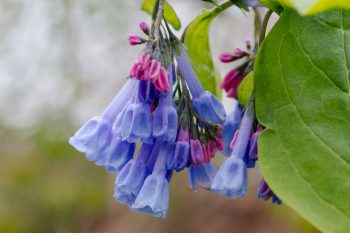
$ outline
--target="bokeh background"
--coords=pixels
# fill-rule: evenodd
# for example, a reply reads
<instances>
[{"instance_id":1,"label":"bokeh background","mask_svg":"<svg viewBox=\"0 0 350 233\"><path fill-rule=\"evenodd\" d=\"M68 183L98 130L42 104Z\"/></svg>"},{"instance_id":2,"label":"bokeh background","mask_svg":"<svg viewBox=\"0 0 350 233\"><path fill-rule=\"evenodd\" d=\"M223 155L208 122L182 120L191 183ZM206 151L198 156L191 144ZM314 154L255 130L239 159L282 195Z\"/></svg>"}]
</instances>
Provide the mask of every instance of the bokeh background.
<instances>
[{"instance_id":1,"label":"bokeh background","mask_svg":"<svg viewBox=\"0 0 350 233\"><path fill-rule=\"evenodd\" d=\"M159 233L163 232L220 233L230 232L245 233L287 233L306 232L313 233L317 231L285 205L277 206L256 199L256 188L260 177L258 169L250 173L250 186L248 196L243 200L228 200L204 190L193 193L187 190L187 173L175 174L171 184L170 209L166 220L159 219L131 212L127 208L115 202L112 196L115 177L107 173L102 168L97 167L68 145L67 138L71 135L89 118L100 113L122 86L133 62L143 47L130 47L127 42L128 32L139 33L138 24L141 20L149 20L149 16L139 10L140 0L135 1L109 0L37 0L33 1L19 0L0 0L0 7L0 233L135 233L139 232ZM211 41L215 58L222 52L244 46L244 40L252 37L252 13L244 13L237 9L229 9L215 21L211 30ZM170 0L185 26L203 9L210 6L198 0ZM223 75L231 66L217 63ZM233 102L225 99L225 104L228 110Z\"/></svg>"}]
</instances>

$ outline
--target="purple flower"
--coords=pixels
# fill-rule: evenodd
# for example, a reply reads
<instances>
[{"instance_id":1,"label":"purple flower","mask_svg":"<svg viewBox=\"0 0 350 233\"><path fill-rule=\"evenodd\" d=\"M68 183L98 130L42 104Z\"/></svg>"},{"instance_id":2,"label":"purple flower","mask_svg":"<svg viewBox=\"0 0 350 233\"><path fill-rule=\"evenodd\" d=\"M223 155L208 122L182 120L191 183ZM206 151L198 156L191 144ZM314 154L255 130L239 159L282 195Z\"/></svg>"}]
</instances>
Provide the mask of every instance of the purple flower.
<instances>
[{"instance_id":1,"label":"purple flower","mask_svg":"<svg viewBox=\"0 0 350 233\"><path fill-rule=\"evenodd\" d=\"M258 153L257 142L260 134L262 130L260 127L256 132L252 133L249 142L249 146L247 150L247 160L246 165L247 163L247 168L254 168L255 166L255 164L258 159Z\"/></svg>"},{"instance_id":2,"label":"purple flower","mask_svg":"<svg viewBox=\"0 0 350 233\"><path fill-rule=\"evenodd\" d=\"M114 174L116 174L125 166L128 161L132 159L135 149L135 143L129 143L125 141L122 141L121 137L119 136L113 135L112 141L108 148L106 149L104 153L101 154L96 161L96 165L103 166L107 169L106 170Z\"/></svg>"},{"instance_id":3,"label":"purple flower","mask_svg":"<svg viewBox=\"0 0 350 233\"><path fill-rule=\"evenodd\" d=\"M192 99L193 106L197 114L207 121L211 121L217 124L223 124L225 120L226 116L226 113L224 108L221 102L214 96L209 92L208 91L204 91L199 97L195 98Z\"/></svg>"},{"instance_id":4,"label":"purple flower","mask_svg":"<svg viewBox=\"0 0 350 233\"><path fill-rule=\"evenodd\" d=\"M174 103L172 97L170 93L169 92L166 96L162 96L159 101L159 105L158 106L154 112L153 123L153 136L159 140L171 142L175 142L177 134L178 124L178 118L177 111L174 105Z\"/></svg>"},{"instance_id":5,"label":"purple flower","mask_svg":"<svg viewBox=\"0 0 350 233\"><path fill-rule=\"evenodd\" d=\"M128 80L128 81L109 105L100 116L94 117L88 121L69 139L69 143L75 148L79 151L85 153L88 159L94 161L98 158L98 156L106 150L109 145L111 141L112 135L112 125L114 121L117 116L122 110L129 99L137 90L137 80Z\"/></svg>"},{"instance_id":6,"label":"purple flower","mask_svg":"<svg viewBox=\"0 0 350 233\"><path fill-rule=\"evenodd\" d=\"M147 143L152 143L152 114L150 109L148 105L138 100L137 96L135 101L130 101L124 110L117 119L114 126L117 132L121 134L122 140L126 141L130 143L136 142L140 140Z\"/></svg>"},{"instance_id":7,"label":"purple flower","mask_svg":"<svg viewBox=\"0 0 350 233\"><path fill-rule=\"evenodd\" d=\"M164 142L159 150L158 158L154 167L152 174L147 177L134 203L131 207L132 210L139 212L143 212L152 216L165 218L168 210L169 202L169 186L168 181L166 176L167 172L166 164L167 158L171 144Z\"/></svg>"},{"instance_id":8,"label":"purple flower","mask_svg":"<svg viewBox=\"0 0 350 233\"><path fill-rule=\"evenodd\" d=\"M205 163L205 154L203 151L201 142L197 139L190 139L190 148L191 154L190 152L191 158L192 165L193 164L199 166Z\"/></svg>"},{"instance_id":9,"label":"purple flower","mask_svg":"<svg viewBox=\"0 0 350 233\"><path fill-rule=\"evenodd\" d=\"M258 194L257 194L259 199L266 201L270 199L272 199L272 203L274 204L278 204L278 205L282 203L282 201L275 195L266 182L263 178L260 181L258 189Z\"/></svg>"},{"instance_id":10,"label":"purple flower","mask_svg":"<svg viewBox=\"0 0 350 233\"><path fill-rule=\"evenodd\" d=\"M185 168L188 162L189 158L190 145L189 144L189 132L187 128L185 129L180 126L180 128L178 132L177 140L175 144L175 149L173 153L170 153L167 161L167 165L168 169L173 169L177 171L180 171Z\"/></svg>"},{"instance_id":11,"label":"purple flower","mask_svg":"<svg viewBox=\"0 0 350 233\"><path fill-rule=\"evenodd\" d=\"M229 156L232 152L231 147L230 149L230 144L234 135L240 124L242 117L242 110L240 106L239 105L238 101L235 101L233 110L229 113L227 117L223 126L223 132L224 136L223 139L224 145L224 149L223 151L226 156Z\"/></svg>"},{"instance_id":12,"label":"purple flower","mask_svg":"<svg viewBox=\"0 0 350 233\"><path fill-rule=\"evenodd\" d=\"M196 190L200 188L209 189L210 189L211 186L214 178L217 172L215 168L212 164L202 164L204 165L200 166L191 165L188 170L189 174L189 179L188 184L190 189L192 190Z\"/></svg>"},{"instance_id":13,"label":"purple flower","mask_svg":"<svg viewBox=\"0 0 350 233\"><path fill-rule=\"evenodd\" d=\"M154 103L155 99L159 96L159 92L152 83L152 81L150 80L140 80L139 82L138 93L138 97L140 101L146 103L146 104L150 104Z\"/></svg>"},{"instance_id":14,"label":"purple flower","mask_svg":"<svg viewBox=\"0 0 350 233\"><path fill-rule=\"evenodd\" d=\"M175 57L178 63L178 67L182 75L186 82L193 97L193 106L198 115L200 115L204 120L209 121L213 121L214 123L221 124L225 121L226 114L223 106L221 102L214 96L210 92L204 91L204 90L197 77L188 58L187 58L185 50L182 44L179 43L178 46L180 50L181 54Z\"/></svg>"},{"instance_id":15,"label":"purple flower","mask_svg":"<svg viewBox=\"0 0 350 233\"><path fill-rule=\"evenodd\" d=\"M137 156L136 159L130 160L121 170L116 179L115 188L114 198L119 202L123 204L127 204L130 205L134 202L136 197L140 191L146 177L147 168L147 164L148 158L152 150L153 145L149 145L144 143L141 147Z\"/></svg>"},{"instance_id":16,"label":"purple flower","mask_svg":"<svg viewBox=\"0 0 350 233\"><path fill-rule=\"evenodd\" d=\"M222 196L230 198L242 198L246 194L247 188L247 168L245 163L243 160L248 146L249 140L255 117L254 108L252 103L250 103L245 110L244 114L237 139L230 157L222 164L213 182L211 189L214 192L220 193Z\"/></svg>"},{"instance_id":17,"label":"purple flower","mask_svg":"<svg viewBox=\"0 0 350 233\"><path fill-rule=\"evenodd\" d=\"M211 187L211 191L219 193L223 196L229 198L241 198L245 196L247 189L247 171L246 166L242 159L235 157L230 157L222 164L215 178Z\"/></svg>"}]
</instances>

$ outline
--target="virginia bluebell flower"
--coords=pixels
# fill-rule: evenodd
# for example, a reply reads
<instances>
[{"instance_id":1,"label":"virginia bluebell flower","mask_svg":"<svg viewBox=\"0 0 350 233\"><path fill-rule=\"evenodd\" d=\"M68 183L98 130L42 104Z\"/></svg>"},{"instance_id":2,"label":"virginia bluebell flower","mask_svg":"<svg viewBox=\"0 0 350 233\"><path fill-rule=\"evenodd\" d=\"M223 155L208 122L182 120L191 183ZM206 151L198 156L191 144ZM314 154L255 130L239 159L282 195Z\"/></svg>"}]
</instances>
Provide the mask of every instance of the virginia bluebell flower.
<instances>
[{"instance_id":1,"label":"virginia bluebell flower","mask_svg":"<svg viewBox=\"0 0 350 233\"><path fill-rule=\"evenodd\" d=\"M245 196L247 189L247 171L246 166L243 160L239 158L232 156L225 161L221 166L215 178L211 187L211 191L220 193L222 196L230 198L241 198Z\"/></svg>"},{"instance_id":2,"label":"virginia bluebell flower","mask_svg":"<svg viewBox=\"0 0 350 233\"><path fill-rule=\"evenodd\" d=\"M270 199L271 199L273 204L278 204L278 205L282 203L282 202L274 193L270 188L264 179L262 178L260 181L258 189L258 194L257 194L259 199L266 201Z\"/></svg>"},{"instance_id":3,"label":"virginia bluebell flower","mask_svg":"<svg viewBox=\"0 0 350 233\"><path fill-rule=\"evenodd\" d=\"M152 174L147 177L134 203L131 207L132 210L139 212L143 212L153 216L165 218L168 210L169 202L169 186L168 181L166 177L167 173L166 163L169 150L172 146L168 142L164 142L159 150L159 152L156 163L153 170Z\"/></svg>"},{"instance_id":4,"label":"virginia bluebell flower","mask_svg":"<svg viewBox=\"0 0 350 233\"><path fill-rule=\"evenodd\" d=\"M175 57L178 63L178 67L189 88L191 93L193 97L193 106L198 115L200 115L203 119L207 121L211 121L217 124L221 124L225 121L226 115L225 109L220 101L214 96L209 92L205 91L199 81L186 54L184 47L179 42L178 46L180 50L180 55Z\"/></svg>"},{"instance_id":5,"label":"virginia bluebell flower","mask_svg":"<svg viewBox=\"0 0 350 233\"><path fill-rule=\"evenodd\" d=\"M105 151L109 145L111 141L112 137L112 125L116 117L122 110L129 99L137 90L137 80L128 80L127 82L110 104L104 111L100 116L94 117L87 122L69 139L69 143L75 148L79 151L85 153L88 160L95 161L101 153Z\"/></svg>"},{"instance_id":6,"label":"virginia bluebell flower","mask_svg":"<svg viewBox=\"0 0 350 233\"><path fill-rule=\"evenodd\" d=\"M117 134L121 136L123 141L126 141L130 143L133 143L138 141L142 141L148 143L153 143L152 136L152 114L150 108L146 103L139 100L137 93L135 93L134 96L128 96L131 98L124 108L119 114L115 122L114 123L113 128Z\"/></svg>"},{"instance_id":7,"label":"virginia bluebell flower","mask_svg":"<svg viewBox=\"0 0 350 233\"><path fill-rule=\"evenodd\" d=\"M190 139L190 150L191 160L192 164L199 166L205 163L205 155L203 151L201 142L197 139Z\"/></svg>"},{"instance_id":8,"label":"virginia bluebell flower","mask_svg":"<svg viewBox=\"0 0 350 233\"><path fill-rule=\"evenodd\" d=\"M204 164L201 166L191 165L188 169L189 178L188 181L189 188L192 190L196 190L200 188L209 189L210 189L211 186L214 178L217 172L215 168L212 164Z\"/></svg>"},{"instance_id":9,"label":"virginia bluebell flower","mask_svg":"<svg viewBox=\"0 0 350 233\"><path fill-rule=\"evenodd\" d=\"M262 131L262 128L258 128L256 132L252 133L249 141L249 145L248 149L246 153L246 157L248 157L245 159L247 166L247 168L254 168L255 166L255 164L258 159L258 151L257 144L259 136Z\"/></svg>"},{"instance_id":10,"label":"virginia bluebell flower","mask_svg":"<svg viewBox=\"0 0 350 233\"><path fill-rule=\"evenodd\" d=\"M115 185L115 191L114 196L117 201L121 203L130 205L134 203L136 197L141 189L147 174L147 163L150 155L153 148L153 145L143 143L140 149L136 158L129 161L121 170L117 177Z\"/></svg>"},{"instance_id":11,"label":"virginia bluebell flower","mask_svg":"<svg viewBox=\"0 0 350 233\"><path fill-rule=\"evenodd\" d=\"M189 133L188 128L183 128L181 125L183 124L180 124L180 128L179 129L175 146L174 152L172 153L168 156L167 165L168 169L179 171L180 171L185 168L188 162L189 158L190 145L189 144Z\"/></svg>"},{"instance_id":12,"label":"virginia bluebell flower","mask_svg":"<svg viewBox=\"0 0 350 233\"><path fill-rule=\"evenodd\" d=\"M146 104L150 104L154 103L154 102L159 95L159 91L157 90L156 89L150 80L140 80L139 83L138 93L138 97L140 101L146 103Z\"/></svg>"},{"instance_id":13,"label":"virginia bluebell flower","mask_svg":"<svg viewBox=\"0 0 350 233\"><path fill-rule=\"evenodd\" d=\"M120 136L114 135L113 135L111 144L109 146L104 152L100 154L96 161L96 164L100 166L104 166L110 173L116 174L125 166L128 161L132 159L135 149L135 143L129 143L125 141L122 140Z\"/></svg>"},{"instance_id":14,"label":"virginia bluebell flower","mask_svg":"<svg viewBox=\"0 0 350 233\"><path fill-rule=\"evenodd\" d=\"M235 100L233 110L228 114L224 124L223 127L223 135L224 133L223 141L225 146L223 151L226 156L228 156L232 153L232 149L230 147L230 143L236 131L239 127L242 117L242 110L237 100L236 102Z\"/></svg>"},{"instance_id":15,"label":"virginia bluebell flower","mask_svg":"<svg viewBox=\"0 0 350 233\"><path fill-rule=\"evenodd\" d=\"M231 198L241 198L246 195L247 187L247 168L245 163L243 159L246 153L255 117L254 108L252 103L249 103L244 113L238 136L231 155L221 166L212 184L211 189L213 192L217 192L226 197Z\"/></svg>"}]
</instances>

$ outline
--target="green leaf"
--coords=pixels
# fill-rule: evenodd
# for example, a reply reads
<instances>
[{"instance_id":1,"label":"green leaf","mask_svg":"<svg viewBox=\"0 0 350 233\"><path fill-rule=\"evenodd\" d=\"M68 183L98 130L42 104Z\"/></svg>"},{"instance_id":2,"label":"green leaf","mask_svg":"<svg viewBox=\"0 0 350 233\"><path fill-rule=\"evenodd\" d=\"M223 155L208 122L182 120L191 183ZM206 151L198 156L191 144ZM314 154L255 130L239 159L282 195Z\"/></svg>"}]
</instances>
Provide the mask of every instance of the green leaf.
<instances>
[{"instance_id":1,"label":"green leaf","mask_svg":"<svg viewBox=\"0 0 350 233\"><path fill-rule=\"evenodd\" d=\"M171 5L169 5L165 0L164 11L164 16L167 21L175 28L173 29L179 30L181 27L181 22ZM144 0L144 1L141 6L141 9L146 12L150 14L152 14L152 13L156 0Z\"/></svg>"},{"instance_id":2,"label":"green leaf","mask_svg":"<svg viewBox=\"0 0 350 233\"><path fill-rule=\"evenodd\" d=\"M185 36L184 44L187 51L187 54L196 73L204 89L211 92L219 97L218 85L217 84L220 80L220 75L214 64L210 47L209 35L209 31L211 23L217 15L227 8L233 4L228 1L213 9L202 12L198 17L194 19L190 25L187 28Z\"/></svg>"},{"instance_id":3,"label":"green leaf","mask_svg":"<svg viewBox=\"0 0 350 233\"><path fill-rule=\"evenodd\" d=\"M255 65L254 76L257 119L267 128L259 139L259 157L261 170L263 175L272 189L285 203L307 219L323 232L340 233L350 232L350 108L349 84L350 74L350 12L343 10L335 10L312 17L301 17L294 11L286 10L265 40L259 52Z\"/></svg>"},{"instance_id":4,"label":"green leaf","mask_svg":"<svg viewBox=\"0 0 350 233\"><path fill-rule=\"evenodd\" d=\"M304 15L309 15L318 13L323 12L329 10L333 8L341 8L350 9L350 1L348 0L261 0L263 4L270 4L272 5L277 3L275 2L279 2L287 6L295 9L300 13Z\"/></svg>"},{"instance_id":5,"label":"green leaf","mask_svg":"<svg viewBox=\"0 0 350 233\"><path fill-rule=\"evenodd\" d=\"M281 14L283 12L283 8L279 2L271 0L259 0L260 3L266 7L272 10L278 14Z\"/></svg>"},{"instance_id":6,"label":"green leaf","mask_svg":"<svg viewBox=\"0 0 350 233\"><path fill-rule=\"evenodd\" d=\"M238 88L238 98L239 102L242 107L245 107L250 100L253 93L254 85L254 76L253 72L250 72L242 81Z\"/></svg>"}]
</instances>

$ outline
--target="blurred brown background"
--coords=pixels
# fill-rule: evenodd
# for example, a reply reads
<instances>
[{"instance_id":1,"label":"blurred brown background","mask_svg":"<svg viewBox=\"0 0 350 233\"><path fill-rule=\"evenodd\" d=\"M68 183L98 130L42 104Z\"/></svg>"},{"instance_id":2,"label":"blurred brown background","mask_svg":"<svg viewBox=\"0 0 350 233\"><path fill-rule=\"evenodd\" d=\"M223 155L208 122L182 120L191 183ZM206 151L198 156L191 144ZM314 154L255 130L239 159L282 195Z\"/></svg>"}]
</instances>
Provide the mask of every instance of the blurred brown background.
<instances>
[{"instance_id":1,"label":"blurred brown background","mask_svg":"<svg viewBox=\"0 0 350 233\"><path fill-rule=\"evenodd\" d=\"M0 0L0 175L0 233L93 233L135 233L140 232L158 233L162 232L221 233L229 232L246 233L287 233L306 232L313 233L317 231L286 206L276 206L256 199L256 188L259 178L258 169L250 173L250 188L248 197L243 200L228 200L204 190L193 193L187 190L187 173L176 174L171 183L170 209L166 220L158 219L129 211L127 207L120 205L113 200L114 177L88 161L68 145L67 139L84 122L101 111L113 97L124 83L130 66L142 49L141 47L130 47L127 42L128 32L139 33L138 24L141 20L149 20L148 16L139 10L140 1L104 0L72 0L50 1ZM244 40L252 36L252 14L243 14L239 9L229 9L214 22L211 32L213 51L215 58L222 52L244 45ZM177 11L185 27L204 7L210 6L198 0L172 0L172 4ZM229 69L229 65L218 64L223 74ZM225 105L229 110L231 102L225 99Z\"/></svg>"}]
</instances>

